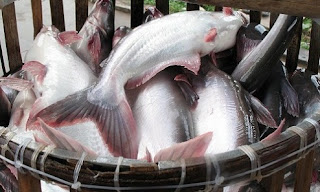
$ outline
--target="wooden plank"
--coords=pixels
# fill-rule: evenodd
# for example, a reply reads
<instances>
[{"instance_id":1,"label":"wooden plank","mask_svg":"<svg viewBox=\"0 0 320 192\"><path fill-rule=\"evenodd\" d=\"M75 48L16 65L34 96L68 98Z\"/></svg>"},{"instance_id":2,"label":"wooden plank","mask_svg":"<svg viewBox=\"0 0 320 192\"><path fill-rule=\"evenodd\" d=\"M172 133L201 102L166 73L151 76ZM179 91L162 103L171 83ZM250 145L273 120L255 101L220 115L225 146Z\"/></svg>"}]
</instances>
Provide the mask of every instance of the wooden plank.
<instances>
[{"instance_id":1,"label":"wooden plank","mask_svg":"<svg viewBox=\"0 0 320 192\"><path fill-rule=\"evenodd\" d=\"M192 4L188 3L187 6L187 11L195 10L199 10L200 6L196 4Z\"/></svg>"},{"instance_id":2,"label":"wooden plank","mask_svg":"<svg viewBox=\"0 0 320 192\"><path fill-rule=\"evenodd\" d=\"M85 22L88 16L88 1L81 0L77 0L75 1L76 3L76 30L79 31L80 31L80 30Z\"/></svg>"},{"instance_id":3,"label":"wooden plank","mask_svg":"<svg viewBox=\"0 0 320 192\"><path fill-rule=\"evenodd\" d=\"M0 42L0 54L1 68L4 75L5 77L7 75L4 61L2 49L1 44Z\"/></svg>"},{"instance_id":4,"label":"wooden plank","mask_svg":"<svg viewBox=\"0 0 320 192\"><path fill-rule=\"evenodd\" d=\"M41 192L41 189L40 180L35 178L28 172L25 174L21 174L23 173L18 172L18 178L19 192Z\"/></svg>"},{"instance_id":5,"label":"wooden plank","mask_svg":"<svg viewBox=\"0 0 320 192\"><path fill-rule=\"evenodd\" d=\"M131 28L134 28L142 24L143 16L144 8L143 10L144 2L143 0L132 0L131 3Z\"/></svg>"},{"instance_id":6,"label":"wooden plank","mask_svg":"<svg viewBox=\"0 0 320 192\"><path fill-rule=\"evenodd\" d=\"M262 179L261 183L266 190L266 191L271 192L281 192L282 187L284 179L285 170L284 169L275 173L270 176L263 179Z\"/></svg>"},{"instance_id":7,"label":"wooden plank","mask_svg":"<svg viewBox=\"0 0 320 192\"><path fill-rule=\"evenodd\" d=\"M251 24L252 22L256 23L260 23L261 21L261 12L259 11L250 11L250 20Z\"/></svg>"},{"instance_id":8,"label":"wooden plank","mask_svg":"<svg viewBox=\"0 0 320 192\"><path fill-rule=\"evenodd\" d=\"M223 7L219 6L215 6L215 11L222 11Z\"/></svg>"},{"instance_id":9,"label":"wooden plank","mask_svg":"<svg viewBox=\"0 0 320 192\"><path fill-rule=\"evenodd\" d=\"M52 19L52 24L61 31L65 31L64 10L63 12L63 1L61 0L50 0L51 15Z\"/></svg>"},{"instance_id":10,"label":"wooden plank","mask_svg":"<svg viewBox=\"0 0 320 192\"><path fill-rule=\"evenodd\" d=\"M308 65L307 69L314 72L314 73L318 73L319 60L320 50L320 25L313 21L312 24L311 34L310 45L309 56Z\"/></svg>"},{"instance_id":11,"label":"wooden plank","mask_svg":"<svg viewBox=\"0 0 320 192\"><path fill-rule=\"evenodd\" d=\"M279 14L274 13L270 13L270 19L269 28L271 28L274 24L279 15Z\"/></svg>"},{"instance_id":12,"label":"wooden plank","mask_svg":"<svg viewBox=\"0 0 320 192\"><path fill-rule=\"evenodd\" d=\"M156 8L165 15L169 14L169 0L156 0Z\"/></svg>"},{"instance_id":13,"label":"wooden plank","mask_svg":"<svg viewBox=\"0 0 320 192\"><path fill-rule=\"evenodd\" d=\"M6 42L7 54L8 54L9 66L11 71L15 71L16 70L22 66L22 62L19 43L19 38L17 29L17 25L15 9L14 3L11 4L3 8L2 11L3 22Z\"/></svg>"},{"instance_id":14,"label":"wooden plank","mask_svg":"<svg viewBox=\"0 0 320 192\"><path fill-rule=\"evenodd\" d=\"M181 0L186 2L200 4L207 4L221 6L226 6L259 11L263 11L288 14L288 15L303 16L314 18L320 18L320 0L280 0L282 1L276 0L236 0L238 1L232 0Z\"/></svg>"},{"instance_id":15,"label":"wooden plank","mask_svg":"<svg viewBox=\"0 0 320 192\"><path fill-rule=\"evenodd\" d=\"M40 31L43 25L42 14L42 0L31 0L32 8L33 21L34 33L34 37L36 37L36 36Z\"/></svg>"},{"instance_id":16,"label":"wooden plank","mask_svg":"<svg viewBox=\"0 0 320 192\"><path fill-rule=\"evenodd\" d=\"M312 176L313 167L314 157L314 150L311 150L306 156L306 157L302 159L297 163L296 170L295 179L296 177L295 183L294 192L307 191L311 190L310 189L311 182Z\"/></svg>"},{"instance_id":17,"label":"wooden plank","mask_svg":"<svg viewBox=\"0 0 320 192\"><path fill-rule=\"evenodd\" d=\"M286 67L288 71L289 74L291 74L296 70L298 63L298 59L300 48L301 39L302 29L302 17L301 17L296 21L298 22L296 31L290 44L288 47L287 52L286 63Z\"/></svg>"}]
</instances>

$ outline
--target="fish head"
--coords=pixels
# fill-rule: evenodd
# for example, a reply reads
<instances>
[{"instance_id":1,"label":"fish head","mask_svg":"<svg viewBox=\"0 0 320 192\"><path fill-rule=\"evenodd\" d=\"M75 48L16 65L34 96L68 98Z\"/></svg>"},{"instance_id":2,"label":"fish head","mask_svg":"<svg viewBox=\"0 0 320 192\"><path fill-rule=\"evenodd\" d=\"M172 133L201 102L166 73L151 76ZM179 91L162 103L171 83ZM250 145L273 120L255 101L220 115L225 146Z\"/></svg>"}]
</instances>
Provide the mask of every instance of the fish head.
<instances>
[{"instance_id":1,"label":"fish head","mask_svg":"<svg viewBox=\"0 0 320 192\"><path fill-rule=\"evenodd\" d=\"M121 26L119 27L115 30L112 42L112 47L113 47L125 36L129 33L132 29L126 26Z\"/></svg>"},{"instance_id":2,"label":"fish head","mask_svg":"<svg viewBox=\"0 0 320 192\"><path fill-rule=\"evenodd\" d=\"M143 16L143 22L145 23L155 19L160 18L164 16L156 7L152 6L150 7L148 7L145 12Z\"/></svg>"},{"instance_id":3,"label":"fish head","mask_svg":"<svg viewBox=\"0 0 320 192\"><path fill-rule=\"evenodd\" d=\"M232 48L235 45L237 33L241 26L245 24L243 17L237 12L231 10L226 13L212 12L208 14L205 13L199 16L199 18L204 24L203 32L205 32L203 39L205 43L203 44L202 48L201 57L208 53L212 51L216 53Z\"/></svg>"},{"instance_id":4,"label":"fish head","mask_svg":"<svg viewBox=\"0 0 320 192\"><path fill-rule=\"evenodd\" d=\"M93 7L93 8L88 18L89 21L90 19L90 23L94 25L104 33L108 33L111 29L113 32L114 28L114 5L112 0L97 0Z\"/></svg>"},{"instance_id":5,"label":"fish head","mask_svg":"<svg viewBox=\"0 0 320 192\"><path fill-rule=\"evenodd\" d=\"M244 12L237 11L233 11L234 16L235 16L240 19L242 19L240 20L244 23L242 24L245 25L249 24L249 16L243 13Z\"/></svg>"}]
</instances>

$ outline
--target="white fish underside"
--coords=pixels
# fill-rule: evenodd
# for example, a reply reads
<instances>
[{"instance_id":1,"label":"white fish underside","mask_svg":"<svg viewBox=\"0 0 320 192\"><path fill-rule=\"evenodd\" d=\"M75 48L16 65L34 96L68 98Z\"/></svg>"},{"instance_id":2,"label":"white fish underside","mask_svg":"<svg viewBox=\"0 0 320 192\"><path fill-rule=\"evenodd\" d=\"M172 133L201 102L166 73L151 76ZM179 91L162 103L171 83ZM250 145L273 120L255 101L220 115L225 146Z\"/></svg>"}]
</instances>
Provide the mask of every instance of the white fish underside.
<instances>
[{"instance_id":1,"label":"white fish underside","mask_svg":"<svg viewBox=\"0 0 320 192\"><path fill-rule=\"evenodd\" d=\"M89 101L95 103L102 98L107 101L113 101L116 105L120 98L124 96L123 86L127 83L135 82L131 88L136 87L149 79L158 71L174 63L177 65L187 65L191 71L197 71L197 66L192 63L191 59L207 54L212 51L217 52L224 50L233 46L235 42L236 34L239 28L243 23L241 19L235 16L226 16L222 13L215 13L209 12L196 11L192 12L182 12L149 22L136 28L128 35L122 39L111 53L108 60L104 64L104 69L97 85L88 97ZM205 38L213 27L217 30L217 35L212 42L205 42ZM120 93L115 97L114 92ZM112 105L111 102L105 105Z\"/></svg>"},{"instance_id":2,"label":"white fish underside","mask_svg":"<svg viewBox=\"0 0 320 192\"><path fill-rule=\"evenodd\" d=\"M188 106L179 88L171 75L166 70L158 74L145 84L131 92L137 94L137 96L132 105L133 114L136 120L138 132L141 137L138 156L138 159L146 157L146 148L149 151L152 158L161 150L172 146L175 144L183 142L192 138L190 131L194 129L192 129L191 115L188 109Z\"/></svg>"},{"instance_id":3,"label":"white fish underside","mask_svg":"<svg viewBox=\"0 0 320 192\"><path fill-rule=\"evenodd\" d=\"M246 130L254 128L253 117L252 113L249 112L250 108L243 95L243 92L238 84L234 83L232 79L228 76L221 73L223 72L217 72L207 76L205 86L196 88L196 91L199 96L197 107L193 112L194 127L196 131L196 135L200 135L207 132L212 131L213 135L212 140L205 154L213 154L220 153L232 150L241 145L248 144L248 137L251 137Z\"/></svg>"}]
</instances>

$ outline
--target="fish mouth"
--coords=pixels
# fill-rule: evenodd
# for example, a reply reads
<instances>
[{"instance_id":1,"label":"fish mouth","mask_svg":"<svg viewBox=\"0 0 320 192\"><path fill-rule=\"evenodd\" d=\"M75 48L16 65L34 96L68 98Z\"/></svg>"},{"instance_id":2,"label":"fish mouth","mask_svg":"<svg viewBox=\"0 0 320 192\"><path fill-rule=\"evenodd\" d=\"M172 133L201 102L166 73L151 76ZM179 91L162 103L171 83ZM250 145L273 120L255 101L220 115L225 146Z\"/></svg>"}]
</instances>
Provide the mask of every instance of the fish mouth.
<instances>
[{"instance_id":1,"label":"fish mouth","mask_svg":"<svg viewBox=\"0 0 320 192\"><path fill-rule=\"evenodd\" d=\"M244 13L239 11L234 11L235 16L239 17L242 21L244 26L249 24L249 20L248 16Z\"/></svg>"}]
</instances>

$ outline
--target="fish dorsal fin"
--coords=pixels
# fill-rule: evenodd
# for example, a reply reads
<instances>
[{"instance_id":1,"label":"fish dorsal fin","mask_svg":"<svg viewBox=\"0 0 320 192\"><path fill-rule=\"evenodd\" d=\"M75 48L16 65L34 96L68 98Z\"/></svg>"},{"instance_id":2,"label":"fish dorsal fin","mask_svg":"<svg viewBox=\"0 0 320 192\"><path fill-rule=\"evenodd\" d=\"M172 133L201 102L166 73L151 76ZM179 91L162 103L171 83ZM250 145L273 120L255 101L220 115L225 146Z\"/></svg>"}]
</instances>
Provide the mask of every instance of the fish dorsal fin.
<instances>
[{"instance_id":1,"label":"fish dorsal fin","mask_svg":"<svg viewBox=\"0 0 320 192\"><path fill-rule=\"evenodd\" d=\"M177 83L185 98L189 105L191 106L195 104L199 98L199 97L196 92L195 92L186 75L184 74L179 74L173 79L178 82Z\"/></svg>"},{"instance_id":2,"label":"fish dorsal fin","mask_svg":"<svg viewBox=\"0 0 320 192\"><path fill-rule=\"evenodd\" d=\"M12 77L0 77L0 86L5 86L18 91L22 91L24 90L31 89L33 87L33 83L31 81L18 78Z\"/></svg>"},{"instance_id":3,"label":"fish dorsal fin","mask_svg":"<svg viewBox=\"0 0 320 192\"><path fill-rule=\"evenodd\" d=\"M248 96L252 109L254 112L258 122L264 125L275 128L277 125L269 110L255 97L250 94L245 94Z\"/></svg>"},{"instance_id":4,"label":"fish dorsal fin","mask_svg":"<svg viewBox=\"0 0 320 192\"><path fill-rule=\"evenodd\" d=\"M287 80L288 79L284 79L280 81L281 90L281 94L284 101L284 106L288 113L293 116L298 117L300 112L299 105L298 95L294 89L291 85Z\"/></svg>"},{"instance_id":5,"label":"fish dorsal fin","mask_svg":"<svg viewBox=\"0 0 320 192\"><path fill-rule=\"evenodd\" d=\"M47 71L47 67L41 63L37 61L29 61L23 65L22 70L27 72L29 73L41 83L42 83L46 75Z\"/></svg>"},{"instance_id":6,"label":"fish dorsal fin","mask_svg":"<svg viewBox=\"0 0 320 192\"><path fill-rule=\"evenodd\" d=\"M176 144L168 148L160 150L155 156L154 158L154 162L170 160L178 160L184 158L200 157L204 156L205 153L211 141L212 137L212 132L208 132L208 133L203 134L185 142Z\"/></svg>"},{"instance_id":7,"label":"fish dorsal fin","mask_svg":"<svg viewBox=\"0 0 320 192\"><path fill-rule=\"evenodd\" d=\"M58 38L59 42L63 45L69 45L82 39L82 37L75 31L64 31L66 32L61 32L58 34Z\"/></svg>"}]
</instances>

